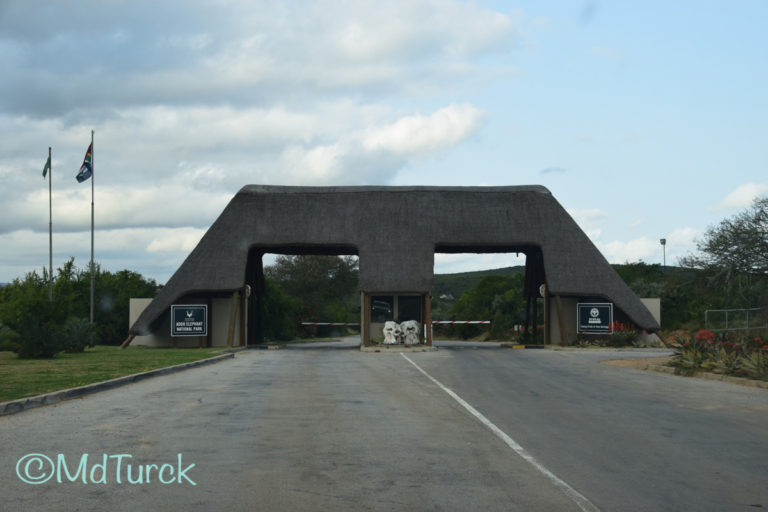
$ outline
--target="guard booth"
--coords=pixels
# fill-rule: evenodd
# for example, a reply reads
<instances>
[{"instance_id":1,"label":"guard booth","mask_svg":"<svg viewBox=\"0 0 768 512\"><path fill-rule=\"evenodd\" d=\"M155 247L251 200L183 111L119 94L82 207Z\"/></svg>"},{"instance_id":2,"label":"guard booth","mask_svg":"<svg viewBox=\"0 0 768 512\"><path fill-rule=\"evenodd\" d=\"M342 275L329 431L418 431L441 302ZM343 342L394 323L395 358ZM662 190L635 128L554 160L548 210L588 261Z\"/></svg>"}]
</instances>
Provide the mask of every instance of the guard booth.
<instances>
[{"instance_id":1,"label":"guard booth","mask_svg":"<svg viewBox=\"0 0 768 512\"><path fill-rule=\"evenodd\" d=\"M382 342L384 337L383 332L385 322L390 321L400 323L410 320L416 320L420 326L419 338L421 343L432 346L431 330L430 297L429 293L403 292L377 292L373 293L361 292L361 341L363 346L368 346Z\"/></svg>"}]
</instances>

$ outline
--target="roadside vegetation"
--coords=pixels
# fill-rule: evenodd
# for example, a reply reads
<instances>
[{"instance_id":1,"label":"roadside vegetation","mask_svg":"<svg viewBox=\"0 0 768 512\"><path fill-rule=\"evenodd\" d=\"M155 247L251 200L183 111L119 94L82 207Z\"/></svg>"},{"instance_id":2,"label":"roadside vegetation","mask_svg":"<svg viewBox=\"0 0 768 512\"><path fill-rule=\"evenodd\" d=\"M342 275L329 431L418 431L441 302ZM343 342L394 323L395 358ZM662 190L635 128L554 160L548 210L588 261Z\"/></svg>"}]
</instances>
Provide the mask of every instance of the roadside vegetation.
<instances>
[{"instance_id":1,"label":"roadside vegetation","mask_svg":"<svg viewBox=\"0 0 768 512\"><path fill-rule=\"evenodd\" d=\"M0 351L12 351L22 358L51 358L62 352L77 353L95 345L119 345L126 337L130 297L153 297L159 287L153 280L149 280L134 272L125 270L114 273L102 271L98 266L95 270L94 324L90 324L90 271L75 267L73 258L56 271L53 281L53 298L50 297L48 274L44 269L42 275L34 271L0 289Z\"/></svg>"},{"instance_id":2,"label":"roadside vegetation","mask_svg":"<svg viewBox=\"0 0 768 512\"><path fill-rule=\"evenodd\" d=\"M121 350L115 346L98 346L76 353L61 353L56 358L38 359L20 359L11 352L0 352L0 402L33 396L53 391L95 383L123 376L198 360L218 355L221 349L215 348L193 349L183 350L140 347L132 347L128 350Z\"/></svg>"},{"instance_id":3,"label":"roadside vegetation","mask_svg":"<svg viewBox=\"0 0 768 512\"><path fill-rule=\"evenodd\" d=\"M705 310L720 309L757 308L749 326L768 324L768 197L756 200L751 207L709 229L698 243L698 252L681 259L679 267L640 263L613 265L616 271L639 297L661 297L663 321L666 342L679 347L675 365L683 371L706 370L732 374L761 375L765 367L765 331L717 334L711 339L700 340ZM7 370L7 361L17 357L21 368L25 359L53 359L60 363L79 353L88 358L100 345L117 346L126 338L130 297L153 297L161 287L155 282L127 269L114 273L95 268L95 323L89 321L90 271L76 267L73 258L56 271L53 281L53 300L49 299L48 274L32 272L0 288L0 357ZM359 322L360 300L357 288L359 272L356 256L279 256L274 264L265 268L266 295L263 306L265 339L283 341L300 338L348 335L350 330L331 327L300 327L302 321ZM518 328L525 323L524 266L496 270L435 276L432 306L433 320L491 320L490 326L464 325L435 327L435 336L453 339L509 340L526 343L529 339ZM576 339L579 346L641 346L632 325L617 324L611 336ZM539 325L543 320L543 305L538 305ZM5 373L2 384L7 387L9 381Z\"/></svg>"},{"instance_id":4,"label":"roadside vegetation","mask_svg":"<svg viewBox=\"0 0 768 512\"><path fill-rule=\"evenodd\" d=\"M670 365L676 368L676 373L683 375L691 375L701 371L760 380L768 381L768 344L761 335L728 333L718 334L705 330L701 330L689 336L679 335L675 337L674 345L676 349L676 354Z\"/></svg>"}]
</instances>

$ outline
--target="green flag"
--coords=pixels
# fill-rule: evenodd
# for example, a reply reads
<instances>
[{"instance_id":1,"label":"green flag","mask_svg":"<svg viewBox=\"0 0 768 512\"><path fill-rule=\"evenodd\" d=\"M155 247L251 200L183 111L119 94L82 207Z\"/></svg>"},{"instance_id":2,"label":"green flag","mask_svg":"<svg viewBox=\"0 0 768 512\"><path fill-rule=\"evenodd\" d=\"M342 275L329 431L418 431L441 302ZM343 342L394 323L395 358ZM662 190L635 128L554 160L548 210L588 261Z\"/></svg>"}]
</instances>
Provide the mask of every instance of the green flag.
<instances>
[{"instance_id":1,"label":"green flag","mask_svg":"<svg viewBox=\"0 0 768 512\"><path fill-rule=\"evenodd\" d=\"M49 156L44 167L42 175L45 178L47 174L51 167L51 157Z\"/></svg>"}]
</instances>

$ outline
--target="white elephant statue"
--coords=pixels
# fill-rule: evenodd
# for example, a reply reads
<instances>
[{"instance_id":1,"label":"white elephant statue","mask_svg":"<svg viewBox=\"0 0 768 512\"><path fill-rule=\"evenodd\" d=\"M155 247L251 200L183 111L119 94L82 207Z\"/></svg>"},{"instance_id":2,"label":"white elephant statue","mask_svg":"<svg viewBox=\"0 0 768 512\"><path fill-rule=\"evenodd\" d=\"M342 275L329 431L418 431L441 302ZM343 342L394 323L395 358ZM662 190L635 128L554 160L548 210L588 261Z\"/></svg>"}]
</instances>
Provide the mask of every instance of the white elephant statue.
<instances>
[{"instance_id":1,"label":"white elephant statue","mask_svg":"<svg viewBox=\"0 0 768 512\"><path fill-rule=\"evenodd\" d=\"M383 343L386 345L396 344L400 342L401 331L400 326L397 322L391 321L386 321L384 325L383 331L384 339Z\"/></svg>"},{"instance_id":2,"label":"white elephant statue","mask_svg":"<svg viewBox=\"0 0 768 512\"><path fill-rule=\"evenodd\" d=\"M416 345L420 343L419 334L420 328L419 323L415 320L409 320L401 323L400 328L403 334L404 342L407 345Z\"/></svg>"}]
</instances>

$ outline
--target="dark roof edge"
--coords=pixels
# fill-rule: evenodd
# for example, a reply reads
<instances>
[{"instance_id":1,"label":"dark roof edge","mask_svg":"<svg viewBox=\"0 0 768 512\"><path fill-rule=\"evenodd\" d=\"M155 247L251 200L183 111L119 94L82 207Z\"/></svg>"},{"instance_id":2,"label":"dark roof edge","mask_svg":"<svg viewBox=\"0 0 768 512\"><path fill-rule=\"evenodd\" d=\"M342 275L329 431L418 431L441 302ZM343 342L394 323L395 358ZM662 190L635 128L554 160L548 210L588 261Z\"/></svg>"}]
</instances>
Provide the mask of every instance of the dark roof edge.
<instances>
[{"instance_id":1,"label":"dark roof edge","mask_svg":"<svg viewBox=\"0 0 768 512\"><path fill-rule=\"evenodd\" d=\"M385 193L414 192L460 192L493 193L527 192L551 195L550 191L541 185L505 186L387 186L292 186L270 185L246 185L239 190L237 194L274 194L278 193L287 194L298 193L302 194L321 193L359 193L372 192Z\"/></svg>"}]
</instances>

